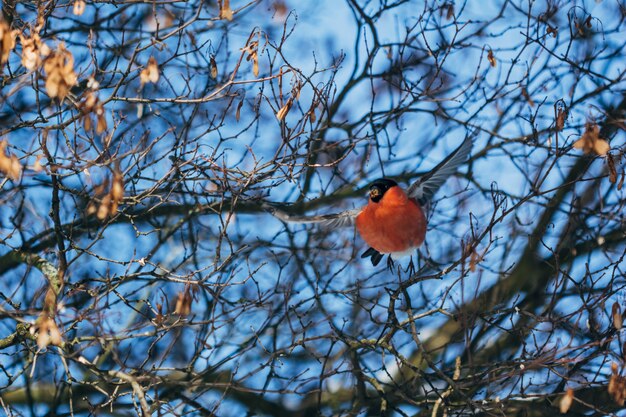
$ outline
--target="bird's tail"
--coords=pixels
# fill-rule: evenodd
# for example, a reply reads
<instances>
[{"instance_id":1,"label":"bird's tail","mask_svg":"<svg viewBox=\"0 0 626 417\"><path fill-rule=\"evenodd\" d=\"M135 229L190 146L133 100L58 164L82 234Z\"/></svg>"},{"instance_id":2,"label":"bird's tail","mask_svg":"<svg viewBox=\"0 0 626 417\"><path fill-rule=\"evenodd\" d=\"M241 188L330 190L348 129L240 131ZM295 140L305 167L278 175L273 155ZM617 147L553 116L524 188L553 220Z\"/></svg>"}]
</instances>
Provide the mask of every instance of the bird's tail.
<instances>
[{"instance_id":1,"label":"bird's tail","mask_svg":"<svg viewBox=\"0 0 626 417\"><path fill-rule=\"evenodd\" d=\"M365 251L361 256L361 258L366 258L370 257L373 266L377 266L378 264L382 259L384 255L379 252L373 248L370 247L370 248Z\"/></svg>"}]
</instances>

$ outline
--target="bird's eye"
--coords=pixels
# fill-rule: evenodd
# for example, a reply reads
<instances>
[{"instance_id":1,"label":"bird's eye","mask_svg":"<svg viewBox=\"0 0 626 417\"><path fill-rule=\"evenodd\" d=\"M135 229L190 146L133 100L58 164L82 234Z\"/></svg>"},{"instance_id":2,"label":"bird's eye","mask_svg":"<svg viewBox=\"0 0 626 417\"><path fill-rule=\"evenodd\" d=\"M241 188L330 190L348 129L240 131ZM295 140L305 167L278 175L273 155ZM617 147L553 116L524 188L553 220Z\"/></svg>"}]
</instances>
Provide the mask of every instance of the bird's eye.
<instances>
[{"instance_id":1,"label":"bird's eye","mask_svg":"<svg viewBox=\"0 0 626 417\"><path fill-rule=\"evenodd\" d=\"M374 199L381 195L381 190L377 187L370 189L370 198Z\"/></svg>"}]
</instances>

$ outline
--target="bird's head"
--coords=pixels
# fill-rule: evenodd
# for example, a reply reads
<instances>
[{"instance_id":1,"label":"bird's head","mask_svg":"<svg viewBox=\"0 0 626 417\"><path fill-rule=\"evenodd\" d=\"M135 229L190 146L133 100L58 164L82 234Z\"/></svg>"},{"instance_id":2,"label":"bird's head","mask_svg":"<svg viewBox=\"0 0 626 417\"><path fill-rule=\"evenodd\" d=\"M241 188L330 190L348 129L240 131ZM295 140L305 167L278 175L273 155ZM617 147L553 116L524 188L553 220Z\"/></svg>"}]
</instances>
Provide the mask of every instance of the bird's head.
<instances>
[{"instance_id":1,"label":"bird's head","mask_svg":"<svg viewBox=\"0 0 626 417\"><path fill-rule=\"evenodd\" d=\"M397 186L396 182L390 179L383 178L374 181L369 188L369 197L372 202L377 203L381 200L386 191L395 186Z\"/></svg>"}]
</instances>

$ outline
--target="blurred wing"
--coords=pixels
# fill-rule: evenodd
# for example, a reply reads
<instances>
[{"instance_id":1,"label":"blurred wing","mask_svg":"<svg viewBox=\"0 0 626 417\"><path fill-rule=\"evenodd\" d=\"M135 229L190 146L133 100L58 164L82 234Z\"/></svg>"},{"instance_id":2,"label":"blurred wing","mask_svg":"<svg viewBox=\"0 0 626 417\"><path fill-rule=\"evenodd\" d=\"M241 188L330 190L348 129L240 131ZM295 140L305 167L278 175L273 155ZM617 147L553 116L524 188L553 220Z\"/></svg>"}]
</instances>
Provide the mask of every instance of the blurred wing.
<instances>
[{"instance_id":1,"label":"blurred wing","mask_svg":"<svg viewBox=\"0 0 626 417\"><path fill-rule=\"evenodd\" d=\"M361 209L356 209L348 210L338 213L325 215L307 216L303 216L291 215L275 207L265 204L264 203L264 208L273 215L283 221L291 223L312 224L319 224L325 227L334 228L350 226L354 225L356 216L361 212Z\"/></svg>"},{"instance_id":2,"label":"blurred wing","mask_svg":"<svg viewBox=\"0 0 626 417\"><path fill-rule=\"evenodd\" d=\"M459 147L429 172L424 175L411 185L407 191L408 196L416 199L423 204L432 198L432 197L446 180L450 177L467 158L472 147L472 136L468 136Z\"/></svg>"}]
</instances>

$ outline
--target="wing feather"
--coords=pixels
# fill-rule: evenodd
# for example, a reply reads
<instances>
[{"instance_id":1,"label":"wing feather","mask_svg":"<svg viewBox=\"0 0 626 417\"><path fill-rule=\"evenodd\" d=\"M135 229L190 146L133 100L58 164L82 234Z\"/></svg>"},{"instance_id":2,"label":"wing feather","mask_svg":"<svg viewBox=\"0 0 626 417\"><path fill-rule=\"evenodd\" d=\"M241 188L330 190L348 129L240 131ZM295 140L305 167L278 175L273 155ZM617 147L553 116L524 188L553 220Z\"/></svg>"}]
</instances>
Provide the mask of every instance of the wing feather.
<instances>
[{"instance_id":1,"label":"wing feather","mask_svg":"<svg viewBox=\"0 0 626 417\"><path fill-rule=\"evenodd\" d=\"M441 186L450 176L456 172L458 168L467 158L472 147L472 136L468 136L457 149L430 171L421 177L408 188L407 193L409 197L417 199L422 205L430 200Z\"/></svg>"},{"instance_id":2,"label":"wing feather","mask_svg":"<svg viewBox=\"0 0 626 417\"><path fill-rule=\"evenodd\" d=\"M264 204L264 208L273 215L283 221L291 223L310 224L319 224L325 227L332 228L345 227L354 225L356 216L361 212L361 209L354 209L332 214L309 216L304 216L292 215L286 212L268 204Z\"/></svg>"}]
</instances>

